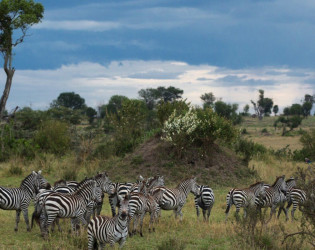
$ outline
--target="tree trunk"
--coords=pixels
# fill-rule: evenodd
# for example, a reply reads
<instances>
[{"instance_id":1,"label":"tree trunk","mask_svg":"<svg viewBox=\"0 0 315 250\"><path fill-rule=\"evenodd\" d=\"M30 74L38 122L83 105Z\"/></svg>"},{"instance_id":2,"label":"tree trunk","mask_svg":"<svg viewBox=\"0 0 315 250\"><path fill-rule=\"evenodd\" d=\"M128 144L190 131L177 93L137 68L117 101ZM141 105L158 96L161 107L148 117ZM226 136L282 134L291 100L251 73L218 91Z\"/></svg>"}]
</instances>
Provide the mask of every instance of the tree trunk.
<instances>
[{"instance_id":1,"label":"tree trunk","mask_svg":"<svg viewBox=\"0 0 315 250\"><path fill-rule=\"evenodd\" d=\"M0 103L0 121L2 118L5 110L7 99L8 99L12 83L13 76L15 71L15 69L11 67L11 59L12 59L11 55L5 55L4 66L4 70L7 76L6 82L2 97L1 96Z\"/></svg>"}]
</instances>

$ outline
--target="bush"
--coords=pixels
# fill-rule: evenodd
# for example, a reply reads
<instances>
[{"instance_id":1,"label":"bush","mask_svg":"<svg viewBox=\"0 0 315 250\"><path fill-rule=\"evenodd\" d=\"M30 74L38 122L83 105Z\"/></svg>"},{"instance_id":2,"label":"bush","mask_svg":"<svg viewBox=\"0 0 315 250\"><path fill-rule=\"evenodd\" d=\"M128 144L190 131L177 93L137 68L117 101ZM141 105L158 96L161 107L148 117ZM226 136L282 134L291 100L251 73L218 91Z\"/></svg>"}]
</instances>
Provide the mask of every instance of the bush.
<instances>
[{"instance_id":1,"label":"bush","mask_svg":"<svg viewBox=\"0 0 315 250\"><path fill-rule=\"evenodd\" d=\"M190 103L186 103L186 101L184 100L179 100L181 101L167 102L162 102L158 105L157 112L157 116L159 120L161 125L164 125L165 121L167 121L174 111L175 109L176 111L177 115L186 113L189 109L189 107Z\"/></svg>"},{"instance_id":2,"label":"bush","mask_svg":"<svg viewBox=\"0 0 315 250\"><path fill-rule=\"evenodd\" d=\"M252 141L241 138L239 138L237 142L236 142L234 146L237 153L240 153L244 155L244 160L245 162L249 162L254 156L261 155L267 153L267 148L260 144L256 143Z\"/></svg>"},{"instance_id":3,"label":"bush","mask_svg":"<svg viewBox=\"0 0 315 250\"><path fill-rule=\"evenodd\" d=\"M49 120L42 123L41 126L34 139L36 144L38 144L41 150L52 153L61 155L65 153L70 147L70 137L68 133L68 128L69 128L67 123L55 120Z\"/></svg>"},{"instance_id":4,"label":"bush","mask_svg":"<svg viewBox=\"0 0 315 250\"><path fill-rule=\"evenodd\" d=\"M186 113L182 113L182 110L179 114L175 109L164 125L163 130L162 129L163 134L162 139L163 139L171 143L177 149L178 153L180 153L192 145L200 146L205 149L212 145L214 141L218 139L223 141L229 143L233 142L237 135L236 129L233 127L231 122L213 112L211 108L203 110L190 108Z\"/></svg>"}]
</instances>

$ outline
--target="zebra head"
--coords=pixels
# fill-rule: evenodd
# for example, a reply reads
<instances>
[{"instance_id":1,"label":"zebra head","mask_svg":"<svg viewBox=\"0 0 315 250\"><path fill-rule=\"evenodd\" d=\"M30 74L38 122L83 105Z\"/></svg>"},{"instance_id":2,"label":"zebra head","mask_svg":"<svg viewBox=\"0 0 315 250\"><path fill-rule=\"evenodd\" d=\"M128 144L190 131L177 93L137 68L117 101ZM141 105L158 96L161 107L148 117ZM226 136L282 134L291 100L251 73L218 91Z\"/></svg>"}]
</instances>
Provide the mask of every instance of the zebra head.
<instances>
[{"instance_id":1,"label":"zebra head","mask_svg":"<svg viewBox=\"0 0 315 250\"><path fill-rule=\"evenodd\" d=\"M196 178L198 177L194 177L194 178L189 179L189 182L191 186L191 191L189 191L195 195L195 196L199 196L200 194L200 189L197 184L196 182Z\"/></svg>"},{"instance_id":2,"label":"zebra head","mask_svg":"<svg viewBox=\"0 0 315 250\"><path fill-rule=\"evenodd\" d=\"M287 191L288 191L293 188L296 187L296 182L297 178L291 177L287 180L286 181Z\"/></svg>"},{"instance_id":3,"label":"zebra head","mask_svg":"<svg viewBox=\"0 0 315 250\"><path fill-rule=\"evenodd\" d=\"M109 185L111 182L106 172L102 172L104 173L98 173L94 178L97 183L99 186L100 188L101 186L102 191L107 193L108 191Z\"/></svg>"},{"instance_id":4,"label":"zebra head","mask_svg":"<svg viewBox=\"0 0 315 250\"><path fill-rule=\"evenodd\" d=\"M41 175L42 171L40 170L37 172L33 171L32 174L34 178L34 186L36 195L38 192L39 194L39 190L42 189L50 189L51 187L51 186L45 178Z\"/></svg>"},{"instance_id":5,"label":"zebra head","mask_svg":"<svg viewBox=\"0 0 315 250\"><path fill-rule=\"evenodd\" d=\"M264 183L262 182L258 182L256 183L251 185L250 188L251 189L253 190L255 196L263 200L266 198L266 187Z\"/></svg>"},{"instance_id":6,"label":"zebra head","mask_svg":"<svg viewBox=\"0 0 315 250\"><path fill-rule=\"evenodd\" d=\"M103 202L102 197L103 193L101 188L98 185L96 181L95 180L93 187L93 191L92 200L98 204L101 204Z\"/></svg>"},{"instance_id":7,"label":"zebra head","mask_svg":"<svg viewBox=\"0 0 315 250\"><path fill-rule=\"evenodd\" d=\"M128 217L129 213L129 203L130 195L127 195L123 198L122 196L118 195L119 203L120 204L119 207L118 215L123 219L126 219Z\"/></svg>"},{"instance_id":8,"label":"zebra head","mask_svg":"<svg viewBox=\"0 0 315 250\"><path fill-rule=\"evenodd\" d=\"M163 186L165 185L164 178L163 176L156 176L152 178L149 178L146 184L146 187L149 192L152 188L159 186Z\"/></svg>"},{"instance_id":9,"label":"zebra head","mask_svg":"<svg viewBox=\"0 0 315 250\"><path fill-rule=\"evenodd\" d=\"M285 175L283 175L278 177L277 177L275 182L272 186L275 188L276 188L280 191L285 195L286 195L287 190L287 186L285 180Z\"/></svg>"}]
</instances>

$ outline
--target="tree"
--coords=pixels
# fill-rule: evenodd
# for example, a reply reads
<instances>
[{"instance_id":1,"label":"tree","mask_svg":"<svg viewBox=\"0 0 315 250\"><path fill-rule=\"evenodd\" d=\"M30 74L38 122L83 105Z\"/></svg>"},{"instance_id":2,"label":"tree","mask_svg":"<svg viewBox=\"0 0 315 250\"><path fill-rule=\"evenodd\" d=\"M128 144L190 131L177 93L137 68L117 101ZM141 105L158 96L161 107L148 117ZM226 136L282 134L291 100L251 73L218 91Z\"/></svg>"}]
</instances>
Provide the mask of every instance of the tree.
<instances>
[{"instance_id":1,"label":"tree","mask_svg":"<svg viewBox=\"0 0 315 250\"><path fill-rule=\"evenodd\" d=\"M215 112L220 116L230 120L234 123L232 124L239 124L242 120L242 119L241 115L237 114L236 112L238 108L238 104L228 104L222 101L216 101L214 107L215 105Z\"/></svg>"},{"instance_id":2,"label":"tree","mask_svg":"<svg viewBox=\"0 0 315 250\"><path fill-rule=\"evenodd\" d=\"M108 112L109 115L110 114L117 114L118 110L120 110L123 102L129 100L129 98L125 96L121 95L115 95L111 97L108 103L108 104L100 106L99 109L101 118L104 118Z\"/></svg>"},{"instance_id":3,"label":"tree","mask_svg":"<svg viewBox=\"0 0 315 250\"><path fill-rule=\"evenodd\" d=\"M87 115L89 119L89 123L92 124L94 119L97 114L96 110L91 107L88 107L86 110L86 115Z\"/></svg>"},{"instance_id":4,"label":"tree","mask_svg":"<svg viewBox=\"0 0 315 250\"><path fill-rule=\"evenodd\" d=\"M3 94L0 100L0 118L2 118L10 91L12 83L13 76L15 72L15 68L12 66L13 56L13 48L22 43L27 33L27 30L33 25L40 22L43 17L44 8L41 3L36 3L32 0L2 0L0 3L0 50L3 56L4 60L4 70L6 74L6 82ZM14 31L18 31L16 35L14 35Z\"/></svg>"},{"instance_id":5,"label":"tree","mask_svg":"<svg viewBox=\"0 0 315 250\"><path fill-rule=\"evenodd\" d=\"M273 108L273 112L275 115L276 116L279 110L279 109L278 105L274 105Z\"/></svg>"},{"instance_id":6,"label":"tree","mask_svg":"<svg viewBox=\"0 0 315 250\"><path fill-rule=\"evenodd\" d=\"M304 101L302 105L302 112L304 117L306 117L310 115L310 112L312 108L315 101L314 98L314 96L307 94L306 94L304 98Z\"/></svg>"},{"instance_id":7,"label":"tree","mask_svg":"<svg viewBox=\"0 0 315 250\"><path fill-rule=\"evenodd\" d=\"M148 109L150 110L154 109L157 103L166 102L172 102L181 98L182 98L183 90L170 86L168 88L162 87L161 86L156 89L152 88L145 89L141 89L138 93L140 97L144 100L146 104Z\"/></svg>"},{"instance_id":8,"label":"tree","mask_svg":"<svg viewBox=\"0 0 315 250\"><path fill-rule=\"evenodd\" d=\"M274 126L275 127L277 127L278 123L281 123L283 131L282 134L283 137L288 131L286 129L288 126L290 129L289 131L292 131L293 129L299 127L303 119L303 117L298 116L300 115L295 115L290 117L281 116L275 121Z\"/></svg>"},{"instance_id":9,"label":"tree","mask_svg":"<svg viewBox=\"0 0 315 250\"><path fill-rule=\"evenodd\" d=\"M51 107L59 107L61 106L75 110L86 108L85 101L86 100L79 95L80 94L76 94L73 92L64 92L60 94L57 99L52 102Z\"/></svg>"},{"instance_id":10,"label":"tree","mask_svg":"<svg viewBox=\"0 0 315 250\"><path fill-rule=\"evenodd\" d=\"M248 104L246 104L243 109L243 111L242 115L245 116L249 116L249 108L250 108Z\"/></svg>"},{"instance_id":11,"label":"tree","mask_svg":"<svg viewBox=\"0 0 315 250\"><path fill-rule=\"evenodd\" d=\"M207 93L204 94L200 97L204 103L203 102L203 107L204 109L209 107L213 107L214 103L216 99L213 93L211 92Z\"/></svg>"},{"instance_id":12,"label":"tree","mask_svg":"<svg viewBox=\"0 0 315 250\"><path fill-rule=\"evenodd\" d=\"M273 107L273 100L269 98L265 98L264 95L264 90L259 89L259 98L257 102L255 103L252 99L251 102L254 107L254 109L257 115L260 120L262 119L264 115L270 115L272 107Z\"/></svg>"},{"instance_id":13,"label":"tree","mask_svg":"<svg viewBox=\"0 0 315 250\"><path fill-rule=\"evenodd\" d=\"M298 115L298 116L303 114L302 107L300 104L292 104L290 108L290 115Z\"/></svg>"}]
</instances>

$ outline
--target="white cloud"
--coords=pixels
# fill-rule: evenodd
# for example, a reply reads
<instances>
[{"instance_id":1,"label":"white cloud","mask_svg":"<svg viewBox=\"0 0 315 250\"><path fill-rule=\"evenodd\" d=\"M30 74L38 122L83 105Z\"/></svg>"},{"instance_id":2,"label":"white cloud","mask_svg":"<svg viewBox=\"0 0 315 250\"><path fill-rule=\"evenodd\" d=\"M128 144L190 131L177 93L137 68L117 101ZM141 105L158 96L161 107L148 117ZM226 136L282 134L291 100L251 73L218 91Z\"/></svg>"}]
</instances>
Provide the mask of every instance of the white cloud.
<instances>
[{"instance_id":1,"label":"white cloud","mask_svg":"<svg viewBox=\"0 0 315 250\"><path fill-rule=\"evenodd\" d=\"M206 65L190 65L184 62L168 61L126 61L114 61L105 66L97 63L87 62L65 65L57 69L49 70L17 70L13 80L12 88L8 103L9 110L16 106L28 106L32 103L32 107L44 109L48 107L50 102L62 92L73 91L80 94L86 101L88 105L95 107L101 103L106 103L112 95L118 94L127 96L131 98L137 98L137 92L143 88L155 88L159 86L174 86L184 90L184 98L195 104L201 105L200 96L206 92L213 92L216 97L221 98L226 102L233 103L239 103L241 108L244 104L249 104L251 99L256 100L258 96L258 89L265 89L265 97L269 97L282 108L295 102L299 102L306 93L313 94L315 90L315 85L309 83L311 79L315 79L315 73L310 70L304 69L276 68L269 67L234 70ZM4 80L5 74L1 72L0 76ZM230 79L227 82L221 79ZM229 82L234 80L239 82Z\"/></svg>"}]
</instances>

